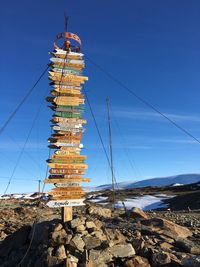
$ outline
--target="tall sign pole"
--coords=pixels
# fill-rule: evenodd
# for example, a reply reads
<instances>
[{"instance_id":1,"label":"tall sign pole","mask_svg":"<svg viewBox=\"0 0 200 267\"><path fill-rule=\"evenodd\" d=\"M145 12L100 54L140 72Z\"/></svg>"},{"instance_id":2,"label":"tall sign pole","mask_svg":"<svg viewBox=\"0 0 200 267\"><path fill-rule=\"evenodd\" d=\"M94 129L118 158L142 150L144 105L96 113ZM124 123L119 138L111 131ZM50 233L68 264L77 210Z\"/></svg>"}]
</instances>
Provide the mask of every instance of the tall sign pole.
<instances>
[{"instance_id":1,"label":"tall sign pole","mask_svg":"<svg viewBox=\"0 0 200 267\"><path fill-rule=\"evenodd\" d=\"M108 122L109 138L109 142L110 158L110 163L112 179L112 185L113 201L113 205L115 209L115 179L114 172L113 161L112 144L112 136L111 127L110 110L110 106L109 99L107 96L106 101L107 106Z\"/></svg>"},{"instance_id":2,"label":"tall sign pole","mask_svg":"<svg viewBox=\"0 0 200 267\"><path fill-rule=\"evenodd\" d=\"M82 127L88 122L83 118L85 100L81 90L83 85L88 78L82 74L85 65L84 60L84 55L80 52L81 44L81 40L76 34L66 31L66 32L57 34L54 46L54 50L51 54L52 56L50 60L51 71L49 73L50 84L52 88L50 97L47 97L47 101L50 102L50 106L54 113L51 119L53 132L51 136L48 140L52 149L55 151L47 161L50 168L50 174L44 181L44 183L51 183L55 186L49 193L50 200L46 205L53 208L62 207L62 218L64 222L72 220L72 207L84 205L84 197L85 193L80 183L83 182L88 182L91 180L83 177L84 173L88 166L85 162L87 156L81 154L81 148L83 148L81 141L85 129ZM68 18L66 18L66 30L67 28L67 24ZM62 42L61 47L58 43Z\"/></svg>"}]
</instances>

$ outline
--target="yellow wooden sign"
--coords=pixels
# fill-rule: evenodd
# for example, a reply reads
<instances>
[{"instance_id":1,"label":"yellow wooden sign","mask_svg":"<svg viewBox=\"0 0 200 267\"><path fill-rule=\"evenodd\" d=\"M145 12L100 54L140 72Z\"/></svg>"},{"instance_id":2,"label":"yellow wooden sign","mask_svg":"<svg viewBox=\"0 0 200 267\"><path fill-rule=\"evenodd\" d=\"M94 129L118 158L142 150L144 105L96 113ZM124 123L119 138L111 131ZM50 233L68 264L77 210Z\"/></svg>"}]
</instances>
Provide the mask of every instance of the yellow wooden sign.
<instances>
[{"instance_id":1,"label":"yellow wooden sign","mask_svg":"<svg viewBox=\"0 0 200 267\"><path fill-rule=\"evenodd\" d=\"M63 156L67 155L65 156L72 155L70 156L77 155L81 152L77 151L71 151L65 150L67 151L63 150L59 150L55 152L57 156L58 155Z\"/></svg>"},{"instance_id":2,"label":"yellow wooden sign","mask_svg":"<svg viewBox=\"0 0 200 267\"><path fill-rule=\"evenodd\" d=\"M85 159L88 157L84 155L60 155L54 154L50 156L52 157L50 158L56 158L71 159Z\"/></svg>"},{"instance_id":3,"label":"yellow wooden sign","mask_svg":"<svg viewBox=\"0 0 200 267\"><path fill-rule=\"evenodd\" d=\"M82 60L82 57L77 55L73 55L67 54L67 56L66 58L66 54L61 54L52 52L51 54L58 58L67 59L65 58L70 59L78 59Z\"/></svg>"},{"instance_id":4,"label":"yellow wooden sign","mask_svg":"<svg viewBox=\"0 0 200 267\"><path fill-rule=\"evenodd\" d=\"M79 143L82 137L78 136L79 137L73 136L66 136L60 137L62 136L58 137L57 137L49 139L50 141L53 140L57 140L58 142L62 142L63 140L63 142L67 141L67 142L71 141L75 142L76 140L78 142L79 140Z\"/></svg>"},{"instance_id":5,"label":"yellow wooden sign","mask_svg":"<svg viewBox=\"0 0 200 267\"><path fill-rule=\"evenodd\" d=\"M92 180L88 178L84 178L80 177L82 178L70 178L54 179L46 179L45 178L44 183L54 183L52 184L56 183L75 182L89 182Z\"/></svg>"},{"instance_id":6,"label":"yellow wooden sign","mask_svg":"<svg viewBox=\"0 0 200 267\"><path fill-rule=\"evenodd\" d=\"M70 106L78 106L84 104L84 100L81 100L81 99L77 101L73 101L69 100L71 101L64 100L66 101L62 100L57 99L53 100L57 105Z\"/></svg>"},{"instance_id":7,"label":"yellow wooden sign","mask_svg":"<svg viewBox=\"0 0 200 267\"><path fill-rule=\"evenodd\" d=\"M76 103L83 102L83 99L80 98L75 96L58 96L54 98L53 101L53 102L58 103L56 102L61 102L66 103L64 102L69 103L67 102Z\"/></svg>"},{"instance_id":8,"label":"yellow wooden sign","mask_svg":"<svg viewBox=\"0 0 200 267\"><path fill-rule=\"evenodd\" d=\"M81 87L81 84L78 82L67 82L61 81L63 82L59 81L54 81L53 83L54 87L60 87L58 88L62 87L66 87L65 86L69 87L69 86L73 88L76 87Z\"/></svg>"},{"instance_id":9,"label":"yellow wooden sign","mask_svg":"<svg viewBox=\"0 0 200 267\"><path fill-rule=\"evenodd\" d=\"M80 196L76 195L68 195L66 196L52 196L51 195L50 200L60 200L75 199L81 199L82 198L81 194Z\"/></svg>"},{"instance_id":10,"label":"yellow wooden sign","mask_svg":"<svg viewBox=\"0 0 200 267\"><path fill-rule=\"evenodd\" d=\"M77 160L71 159L54 159L49 162L54 163L68 164L79 163L79 164L84 163L84 160L82 160L78 159L80 160L75 159Z\"/></svg>"},{"instance_id":11,"label":"yellow wooden sign","mask_svg":"<svg viewBox=\"0 0 200 267\"><path fill-rule=\"evenodd\" d=\"M76 93L81 92L82 86L65 85L60 84L56 83L53 85L53 90L59 91L60 90L73 90L73 92L76 91L78 92Z\"/></svg>"},{"instance_id":12,"label":"yellow wooden sign","mask_svg":"<svg viewBox=\"0 0 200 267\"><path fill-rule=\"evenodd\" d=\"M61 93L63 93L76 94L80 94L80 88L79 90L77 89L72 89L64 88L60 86L60 87L53 88L55 89L53 90Z\"/></svg>"},{"instance_id":13,"label":"yellow wooden sign","mask_svg":"<svg viewBox=\"0 0 200 267\"><path fill-rule=\"evenodd\" d=\"M80 99L84 99L84 96L81 94L77 92L71 93L63 91L65 92L62 91L64 90L55 91L57 90L53 90L49 93L51 93L51 95L56 97L61 96L72 97L76 97Z\"/></svg>"},{"instance_id":14,"label":"yellow wooden sign","mask_svg":"<svg viewBox=\"0 0 200 267\"><path fill-rule=\"evenodd\" d=\"M76 147L61 147L60 150L63 151L69 151L73 152L78 151L79 153L81 149ZM57 151L56 150L56 152L57 152Z\"/></svg>"},{"instance_id":15,"label":"yellow wooden sign","mask_svg":"<svg viewBox=\"0 0 200 267\"><path fill-rule=\"evenodd\" d=\"M80 191L74 192L76 191L69 192L71 191L57 191L59 192L55 191L51 191L47 193L50 195L57 196L55 195L64 196L62 195L71 196L69 195L78 196L76 195L80 196L84 196L85 194L85 192Z\"/></svg>"},{"instance_id":16,"label":"yellow wooden sign","mask_svg":"<svg viewBox=\"0 0 200 267\"><path fill-rule=\"evenodd\" d=\"M67 66L76 68L81 70L86 66L84 64L80 64L68 63L61 61L63 62L56 62L51 64L54 68L56 65L63 66Z\"/></svg>"},{"instance_id":17,"label":"yellow wooden sign","mask_svg":"<svg viewBox=\"0 0 200 267\"><path fill-rule=\"evenodd\" d=\"M49 71L49 74L54 77L55 77L55 76L60 78L63 77L71 79L84 81L88 81L88 77L86 76L81 76L70 74L66 74L55 72L53 72Z\"/></svg>"},{"instance_id":18,"label":"yellow wooden sign","mask_svg":"<svg viewBox=\"0 0 200 267\"><path fill-rule=\"evenodd\" d=\"M57 100L61 100L65 101L66 100L70 101L70 100L74 102L81 100L83 100L81 98L73 96L59 96L55 98L54 97L54 101L56 99Z\"/></svg>"},{"instance_id":19,"label":"yellow wooden sign","mask_svg":"<svg viewBox=\"0 0 200 267\"><path fill-rule=\"evenodd\" d=\"M80 192L77 188L77 191L72 191L74 190L70 191L69 190L67 191L68 190L58 191L51 191L47 193L54 196L59 195L59 196L66 195L75 195L82 196L86 194L84 191L80 190Z\"/></svg>"},{"instance_id":20,"label":"yellow wooden sign","mask_svg":"<svg viewBox=\"0 0 200 267\"><path fill-rule=\"evenodd\" d=\"M81 169L79 170L83 169L87 169L88 167L88 165L86 164L66 164L52 163L48 163L49 167L52 168L59 168L63 169L61 168L66 169L64 168L69 169L78 169L76 170Z\"/></svg>"},{"instance_id":21,"label":"yellow wooden sign","mask_svg":"<svg viewBox=\"0 0 200 267\"><path fill-rule=\"evenodd\" d=\"M55 191L62 192L68 191L67 192L75 191L84 192L86 191L84 191L82 186L77 186L79 187L76 186L74 187L56 187L51 190Z\"/></svg>"},{"instance_id":22,"label":"yellow wooden sign","mask_svg":"<svg viewBox=\"0 0 200 267\"><path fill-rule=\"evenodd\" d=\"M83 80L76 80L71 78L67 78L63 77L62 80L60 77L54 76L49 76L49 79L54 81L71 83L74 84L72 83L80 85L85 83L84 82Z\"/></svg>"}]
</instances>

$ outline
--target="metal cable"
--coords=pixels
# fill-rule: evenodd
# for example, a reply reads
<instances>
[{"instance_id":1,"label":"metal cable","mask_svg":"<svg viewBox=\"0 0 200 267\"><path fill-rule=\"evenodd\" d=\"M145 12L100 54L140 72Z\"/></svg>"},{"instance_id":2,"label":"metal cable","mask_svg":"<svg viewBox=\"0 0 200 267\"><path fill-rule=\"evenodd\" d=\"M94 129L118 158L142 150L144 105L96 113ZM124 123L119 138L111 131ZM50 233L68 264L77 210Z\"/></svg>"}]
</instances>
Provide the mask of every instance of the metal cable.
<instances>
[{"instance_id":1,"label":"metal cable","mask_svg":"<svg viewBox=\"0 0 200 267\"><path fill-rule=\"evenodd\" d=\"M108 163L109 167L112 173L112 168L110 160L104 144L101 134L99 130L99 129L94 113L91 105L86 91L84 87L83 86L83 90L85 94L87 103L88 103L89 109L91 114L97 131L102 147ZM116 177L114 173L114 180L115 184L119 191L119 186L116 180ZM125 204L121 199L122 205L123 205L125 210L126 210Z\"/></svg>"},{"instance_id":2,"label":"metal cable","mask_svg":"<svg viewBox=\"0 0 200 267\"><path fill-rule=\"evenodd\" d=\"M122 82L103 68L98 64L93 61L89 58L87 56L88 61L90 62L100 70L107 76L112 80L123 88L131 94L141 102L147 106L160 115L167 120L177 128L183 132L198 143L200 144L200 140L197 138L187 130L174 121L166 115L160 111L153 105L147 101L137 94Z\"/></svg>"},{"instance_id":3,"label":"metal cable","mask_svg":"<svg viewBox=\"0 0 200 267\"><path fill-rule=\"evenodd\" d=\"M34 84L30 89L26 95L25 95L21 101L17 106L15 109L9 116L5 122L1 127L0 130L0 134L4 131L7 126L16 114L27 99L31 94L39 82L45 74L49 67L48 65L45 69Z\"/></svg>"},{"instance_id":4,"label":"metal cable","mask_svg":"<svg viewBox=\"0 0 200 267\"><path fill-rule=\"evenodd\" d=\"M33 128L38 117L44 100L43 98L42 101L38 109L34 118L30 129L28 133L27 137L21 150L16 163L13 170L7 185L5 189L4 193L5 195L11 183L13 177L18 166L25 149L28 141L32 132Z\"/></svg>"}]
</instances>

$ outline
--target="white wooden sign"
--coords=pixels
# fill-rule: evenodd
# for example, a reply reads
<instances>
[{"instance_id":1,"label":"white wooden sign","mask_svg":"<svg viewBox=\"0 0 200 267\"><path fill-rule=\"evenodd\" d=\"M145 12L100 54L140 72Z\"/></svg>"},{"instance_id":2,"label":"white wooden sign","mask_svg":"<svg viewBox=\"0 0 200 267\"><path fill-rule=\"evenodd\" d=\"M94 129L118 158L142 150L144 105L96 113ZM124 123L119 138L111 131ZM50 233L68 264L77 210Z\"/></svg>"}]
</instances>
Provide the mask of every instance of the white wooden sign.
<instances>
[{"instance_id":1,"label":"white wooden sign","mask_svg":"<svg viewBox=\"0 0 200 267\"><path fill-rule=\"evenodd\" d=\"M86 205L82 202L86 199L75 199L71 200L53 200L48 202L47 205L48 206L51 208L67 207L68 206L81 206Z\"/></svg>"},{"instance_id":2,"label":"white wooden sign","mask_svg":"<svg viewBox=\"0 0 200 267\"><path fill-rule=\"evenodd\" d=\"M79 187L80 185L80 183L72 182L68 182L70 183L56 183L55 186L58 187Z\"/></svg>"}]
</instances>

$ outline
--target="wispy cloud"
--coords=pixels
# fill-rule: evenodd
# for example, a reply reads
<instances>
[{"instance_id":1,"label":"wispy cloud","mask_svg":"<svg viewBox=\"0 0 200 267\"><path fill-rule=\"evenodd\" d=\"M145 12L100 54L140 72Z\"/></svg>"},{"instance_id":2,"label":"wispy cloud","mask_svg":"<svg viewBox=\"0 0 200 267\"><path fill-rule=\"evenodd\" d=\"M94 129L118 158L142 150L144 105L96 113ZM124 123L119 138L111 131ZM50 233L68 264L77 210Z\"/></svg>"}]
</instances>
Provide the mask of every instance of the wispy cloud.
<instances>
[{"instance_id":1,"label":"wispy cloud","mask_svg":"<svg viewBox=\"0 0 200 267\"><path fill-rule=\"evenodd\" d=\"M156 144L159 148L160 145L170 144L175 145L175 144L180 145L184 144L187 145L195 145L198 143L194 140L185 138L177 138L171 137L173 138L159 137L151 137L144 135L146 136L129 136L131 135L125 137L126 144L123 143L123 144L119 142L117 146L115 147L121 147L125 146L129 148L133 148L138 146L138 148L142 147L143 146L145 148L154 148ZM115 140L116 143L117 139L117 137Z\"/></svg>"},{"instance_id":2,"label":"wispy cloud","mask_svg":"<svg viewBox=\"0 0 200 267\"><path fill-rule=\"evenodd\" d=\"M131 108L113 107L115 108L112 108L114 116L117 118L131 119L138 120L143 120L160 121L164 121L164 118L159 114L155 112L142 110L134 110ZM200 122L200 114L183 114L167 113L163 113L164 115L177 122Z\"/></svg>"}]
</instances>

